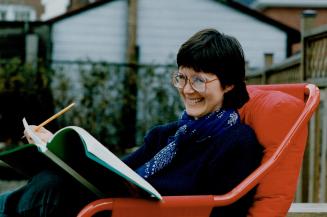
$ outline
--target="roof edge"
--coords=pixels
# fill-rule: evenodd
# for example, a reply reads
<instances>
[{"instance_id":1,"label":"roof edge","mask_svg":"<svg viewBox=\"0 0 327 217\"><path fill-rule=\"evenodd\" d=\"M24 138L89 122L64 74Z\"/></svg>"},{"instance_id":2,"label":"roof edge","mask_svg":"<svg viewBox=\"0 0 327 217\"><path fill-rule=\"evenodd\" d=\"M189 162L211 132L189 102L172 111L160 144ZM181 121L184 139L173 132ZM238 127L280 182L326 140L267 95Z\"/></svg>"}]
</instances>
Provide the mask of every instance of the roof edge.
<instances>
[{"instance_id":1,"label":"roof edge","mask_svg":"<svg viewBox=\"0 0 327 217\"><path fill-rule=\"evenodd\" d=\"M272 25L281 30L287 32L287 34L291 40L292 42L296 43L300 41L301 39L301 33L297 30L280 22L269 17L258 11L248 7L244 5L233 0L214 0L216 1L231 7L239 11L249 15L261 21L269 24Z\"/></svg>"},{"instance_id":2,"label":"roof edge","mask_svg":"<svg viewBox=\"0 0 327 217\"><path fill-rule=\"evenodd\" d=\"M291 2L283 0L277 1L279 0L275 0L275 2L271 1L262 2L258 1L254 1L250 6L251 8L258 9L264 9L274 7L281 8L279 7L298 8L325 8L327 7L327 3L325 0L325 2L318 0L319 1L309 0L311 1L306 0L301 2Z\"/></svg>"}]
</instances>

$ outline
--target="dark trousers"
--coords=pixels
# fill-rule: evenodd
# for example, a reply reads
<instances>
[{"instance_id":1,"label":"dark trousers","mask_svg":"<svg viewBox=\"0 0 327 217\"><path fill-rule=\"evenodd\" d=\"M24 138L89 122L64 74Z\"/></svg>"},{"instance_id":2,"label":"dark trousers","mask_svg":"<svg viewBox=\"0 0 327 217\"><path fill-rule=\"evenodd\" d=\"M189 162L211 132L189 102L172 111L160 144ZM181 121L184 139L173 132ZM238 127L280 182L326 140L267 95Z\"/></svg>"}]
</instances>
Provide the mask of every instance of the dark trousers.
<instances>
[{"instance_id":1,"label":"dark trousers","mask_svg":"<svg viewBox=\"0 0 327 217\"><path fill-rule=\"evenodd\" d=\"M96 199L96 196L87 190L75 181L68 178L63 174L59 174L52 171L45 170L36 175L24 186L14 191L0 195L0 217L68 217L77 216L78 212L88 203Z\"/></svg>"}]
</instances>

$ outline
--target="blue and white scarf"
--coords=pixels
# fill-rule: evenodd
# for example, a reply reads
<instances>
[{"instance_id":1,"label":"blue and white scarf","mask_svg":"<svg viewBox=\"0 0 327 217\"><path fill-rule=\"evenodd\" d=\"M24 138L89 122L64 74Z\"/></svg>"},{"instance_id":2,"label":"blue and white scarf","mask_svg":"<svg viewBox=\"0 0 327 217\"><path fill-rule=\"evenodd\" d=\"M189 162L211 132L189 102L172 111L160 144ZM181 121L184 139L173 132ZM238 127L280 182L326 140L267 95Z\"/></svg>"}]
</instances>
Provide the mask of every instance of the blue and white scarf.
<instances>
[{"instance_id":1,"label":"blue and white scarf","mask_svg":"<svg viewBox=\"0 0 327 217\"><path fill-rule=\"evenodd\" d=\"M170 137L168 140L168 144L163 148L151 159L135 171L144 178L148 178L164 168L171 163L175 156L178 151L178 149L182 144L186 144L194 142L202 142L209 139L214 139L218 137L227 129L238 123L240 120L238 113L233 109L221 109L219 110L199 118L195 120L194 118L190 116L184 111L182 114L178 124L179 127L174 136Z\"/></svg>"}]
</instances>

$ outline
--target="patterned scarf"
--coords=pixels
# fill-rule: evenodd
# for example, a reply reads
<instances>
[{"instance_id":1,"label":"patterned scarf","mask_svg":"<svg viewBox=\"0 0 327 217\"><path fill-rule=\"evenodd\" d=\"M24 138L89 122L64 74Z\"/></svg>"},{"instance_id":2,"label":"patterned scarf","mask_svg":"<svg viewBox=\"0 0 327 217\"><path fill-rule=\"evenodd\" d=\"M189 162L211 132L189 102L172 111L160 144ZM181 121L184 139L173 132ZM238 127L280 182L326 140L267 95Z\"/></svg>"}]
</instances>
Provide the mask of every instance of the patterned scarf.
<instances>
[{"instance_id":1,"label":"patterned scarf","mask_svg":"<svg viewBox=\"0 0 327 217\"><path fill-rule=\"evenodd\" d=\"M238 113L233 109L221 109L219 110L199 118L195 120L194 118L190 116L184 111L182 114L178 124L179 127L174 136L170 137L168 140L168 144L163 148L151 159L143 165L136 169L137 173L144 178L148 178L164 168L171 163L175 156L178 151L178 149L182 144L186 144L194 142L200 143L208 139L214 139L218 137L227 129L238 123L240 119Z\"/></svg>"}]
</instances>

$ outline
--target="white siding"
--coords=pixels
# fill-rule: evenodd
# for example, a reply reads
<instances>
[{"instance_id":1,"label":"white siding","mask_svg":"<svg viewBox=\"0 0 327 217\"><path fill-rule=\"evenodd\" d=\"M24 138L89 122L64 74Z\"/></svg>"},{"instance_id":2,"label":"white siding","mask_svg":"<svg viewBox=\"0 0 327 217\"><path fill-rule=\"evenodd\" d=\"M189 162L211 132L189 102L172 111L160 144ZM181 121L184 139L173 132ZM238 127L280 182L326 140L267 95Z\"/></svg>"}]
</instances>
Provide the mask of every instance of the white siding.
<instances>
[{"instance_id":1,"label":"white siding","mask_svg":"<svg viewBox=\"0 0 327 217\"><path fill-rule=\"evenodd\" d=\"M89 60L98 61L121 62L125 61L126 40L127 8L127 1L123 0L117 0L91 9L70 17L61 20L54 23L52 32L53 46L52 59L56 61L61 60Z\"/></svg>"},{"instance_id":2,"label":"white siding","mask_svg":"<svg viewBox=\"0 0 327 217\"><path fill-rule=\"evenodd\" d=\"M138 44L140 48L140 63L154 63L163 64L175 62L175 57L180 45L193 34L203 28L215 28L222 32L236 37L240 42L244 48L246 59L249 63L250 67L258 68L263 66L264 62L263 53L274 53L274 63L280 62L286 58L286 33L277 28L238 11L213 0L138 0ZM116 0L91 9L70 17L55 22L53 26L53 51L52 60L86 60L103 61L123 63L125 60L127 21L127 0Z\"/></svg>"},{"instance_id":3,"label":"white siding","mask_svg":"<svg viewBox=\"0 0 327 217\"><path fill-rule=\"evenodd\" d=\"M236 37L240 42L244 49L246 58L249 63L250 67L262 67L264 63L263 57L264 53L273 53L275 62L281 62L286 56L286 34L282 31L273 26L269 25L213 0L139 0L138 27L138 43L140 47L140 62L145 63L174 63L176 54L180 45L198 30L209 27L214 28L222 32Z\"/></svg>"}]
</instances>

